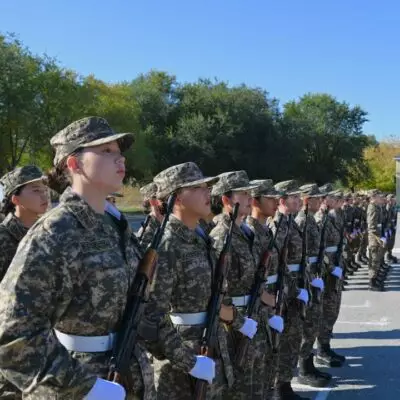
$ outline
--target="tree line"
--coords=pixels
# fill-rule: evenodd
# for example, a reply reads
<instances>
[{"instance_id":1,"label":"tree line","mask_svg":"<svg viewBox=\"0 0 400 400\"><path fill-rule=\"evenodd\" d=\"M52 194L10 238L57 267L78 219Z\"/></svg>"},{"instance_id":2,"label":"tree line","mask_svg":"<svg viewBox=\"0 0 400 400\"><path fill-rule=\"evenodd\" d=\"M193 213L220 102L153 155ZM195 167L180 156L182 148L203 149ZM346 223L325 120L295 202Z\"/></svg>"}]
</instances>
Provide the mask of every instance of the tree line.
<instances>
[{"instance_id":1,"label":"tree line","mask_svg":"<svg viewBox=\"0 0 400 400\"><path fill-rule=\"evenodd\" d=\"M201 79L193 83L181 83L173 76L165 72L153 71L140 75L132 80L111 84L98 79L94 76L82 76L72 70L60 67L57 61L46 55L34 55L14 35L0 35L0 175L22 163L34 163L45 169L51 167L52 153L48 139L72 121L90 115L104 116L117 131L135 133L137 141L127 157L127 180L146 183L159 171L171 165L187 161L195 161L208 176L231 170L245 169L251 178L271 178L277 181L293 177L305 182L313 181L320 184L337 181L344 185L356 187L375 184L374 165L365 157L380 145L373 136L364 134L363 127L369 114L359 106L354 106L323 93L308 93L300 98L282 105L264 89L244 85L230 86L226 82ZM384 188L391 191L390 172L390 166Z\"/></svg>"}]
</instances>

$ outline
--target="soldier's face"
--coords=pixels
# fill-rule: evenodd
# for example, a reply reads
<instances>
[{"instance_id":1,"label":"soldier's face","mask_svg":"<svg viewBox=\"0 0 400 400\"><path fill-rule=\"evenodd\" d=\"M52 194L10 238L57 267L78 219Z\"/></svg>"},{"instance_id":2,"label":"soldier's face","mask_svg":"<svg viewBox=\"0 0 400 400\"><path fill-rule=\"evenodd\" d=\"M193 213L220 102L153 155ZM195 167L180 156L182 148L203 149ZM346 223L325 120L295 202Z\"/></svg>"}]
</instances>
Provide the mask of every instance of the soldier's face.
<instances>
[{"instance_id":1,"label":"soldier's face","mask_svg":"<svg viewBox=\"0 0 400 400\"><path fill-rule=\"evenodd\" d=\"M310 198L308 199L309 207L310 211L314 212L318 211L318 210L320 206L321 202L320 198Z\"/></svg>"},{"instance_id":2,"label":"soldier's face","mask_svg":"<svg viewBox=\"0 0 400 400\"><path fill-rule=\"evenodd\" d=\"M179 194L179 200L181 205L183 209L190 213L195 215L200 218L206 218L211 212L210 192L209 187L205 184L204 184L191 188L186 188L181 190Z\"/></svg>"},{"instance_id":3,"label":"soldier's face","mask_svg":"<svg viewBox=\"0 0 400 400\"><path fill-rule=\"evenodd\" d=\"M260 200L260 204L261 212L266 216L274 216L278 207L278 203L276 199L274 198L265 197L261 197Z\"/></svg>"},{"instance_id":4,"label":"soldier's face","mask_svg":"<svg viewBox=\"0 0 400 400\"><path fill-rule=\"evenodd\" d=\"M47 209L48 205L48 189L43 183L39 182L34 182L28 184L24 186L19 195L15 196L12 196L12 199L15 204L21 208L29 211L35 214L39 215L45 213Z\"/></svg>"},{"instance_id":5,"label":"soldier's face","mask_svg":"<svg viewBox=\"0 0 400 400\"><path fill-rule=\"evenodd\" d=\"M108 193L117 191L121 188L123 180L125 176L125 158L121 153L118 143L115 141L98 146L86 148L82 152L79 162L79 170L74 172L79 174L81 180L85 183L95 186L98 191Z\"/></svg>"},{"instance_id":6,"label":"soldier's face","mask_svg":"<svg viewBox=\"0 0 400 400\"><path fill-rule=\"evenodd\" d=\"M301 200L300 196L296 195L291 195L290 197L289 195L286 201L286 205L288 209L289 213L295 213L299 211L301 207Z\"/></svg>"},{"instance_id":7,"label":"soldier's face","mask_svg":"<svg viewBox=\"0 0 400 400\"><path fill-rule=\"evenodd\" d=\"M239 210L238 212L239 216L246 216L250 214L251 210L251 199L250 194L246 191L242 191L244 192L233 192L231 198L232 204L239 203Z\"/></svg>"}]
</instances>

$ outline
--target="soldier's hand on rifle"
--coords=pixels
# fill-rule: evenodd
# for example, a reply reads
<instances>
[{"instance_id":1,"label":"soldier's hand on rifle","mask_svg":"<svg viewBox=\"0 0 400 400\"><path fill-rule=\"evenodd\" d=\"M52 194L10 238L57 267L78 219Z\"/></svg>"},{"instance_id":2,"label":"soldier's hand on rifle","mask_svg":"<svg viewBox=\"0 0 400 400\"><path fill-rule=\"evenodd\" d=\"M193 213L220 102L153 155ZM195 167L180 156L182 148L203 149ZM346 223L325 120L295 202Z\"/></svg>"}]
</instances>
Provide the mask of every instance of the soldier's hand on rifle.
<instances>
[{"instance_id":1,"label":"soldier's hand on rifle","mask_svg":"<svg viewBox=\"0 0 400 400\"><path fill-rule=\"evenodd\" d=\"M214 360L206 356L196 356L196 363L194 367L188 373L197 379L206 380L210 385L215 377L215 364Z\"/></svg>"},{"instance_id":2,"label":"soldier's hand on rifle","mask_svg":"<svg viewBox=\"0 0 400 400\"><path fill-rule=\"evenodd\" d=\"M341 279L343 274L343 269L339 266L335 266L333 270L331 271L331 275L335 276L336 278Z\"/></svg>"},{"instance_id":3,"label":"soldier's hand on rifle","mask_svg":"<svg viewBox=\"0 0 400 400\"><path fill-rule=\"evenodd\" d=\"M117 383L112 382L99 378L98 377L95 383L91 390L84 398L84 400L107 400L111 399L120 400L124 400L126 396L125 388Z\"/></svg>"},{"instance_id":4,"label":"soldier's hand on rifle","mask_svg":"<svg viewBox=\"0 0 400 400\"><path fill-rule=\"evenodd\" d=\"M277 315L273 315L268 321L268 325L273 329L279 332L280 333L282 333L284 328L284 322L282 317Z\"/></svg>"},{"instance_id":5,"label":"soldier's hand on rifle","mask_svg":"<svg viewBox=\"0 0 400 400\"><path fill-rule=\"evenodd\" d=\"M245 316L245 321L241 328L239 330L243 335L248 337L252 340L256 333L257 332L258 322L250 318L246 317Z\"/></svg>"},{"instance_id":6,"label":"soldier's hand on rifle","mask_svg":"<svg viewBox=\"0 0 400 400\"><path fill-rule=\"evenodd\" d=\"M301 288L300 287L299 292L297 296L297 299L301 301L307 305L309 301L309 295L307 290L303 288Z\"/></svg>"},{"instance_id":7,"label":"soldier's hand on rifle","mask_svg":"<svg viewBox=\"0 0 400 400\"><path fill-rule=\"evenodd\" d=\"M322 292L324 289L324 281L320 278L314 278L311 282L311 286L315 287L316 288L321 290Z\"/></svg>"}]
</instances>

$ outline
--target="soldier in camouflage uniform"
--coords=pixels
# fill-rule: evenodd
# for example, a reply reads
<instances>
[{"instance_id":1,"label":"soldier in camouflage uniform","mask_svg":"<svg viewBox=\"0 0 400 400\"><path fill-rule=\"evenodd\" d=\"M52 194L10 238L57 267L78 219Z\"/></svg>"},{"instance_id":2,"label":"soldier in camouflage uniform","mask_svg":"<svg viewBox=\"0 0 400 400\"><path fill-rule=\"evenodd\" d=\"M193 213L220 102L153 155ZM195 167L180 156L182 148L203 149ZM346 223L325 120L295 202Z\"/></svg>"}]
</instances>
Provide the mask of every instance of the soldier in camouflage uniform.
<instances>
[{"instance_id":1,"label":"soldier in camouflage uniform","mask_svg":"<svg viewBox=\"0 0 400 400\"><path fill-rule=\"evenodd\" d=\"M244 218L251 213L251 202L250 191L258 186L251 185L245 171L225 172L219 175L219 181L212 189L213 212L217 216L213 219L216 225L210 234L214 241L214 246L219 254L223 246L225 236L229 228L230 219L229 214L232 210L235 203L239 203L238 217L233 230L230 264L228 270L228 293L240 314L244 315L250 297L250 293L260 261L260 246L257 242L261 238L253 235L251 229L246 225L242 223ZM268 307L260 302L256 311L255 315L259 328L250 343L242 371L235 367L235 382L232 388L224 394L224 399L264 399L268 389L265 380L265 358L268 353L269 322ZM230 329L230 347L232 360L235 356L235 346L237 339L246 332ZM254 320L246 318L246 323Z\"/></svg>"},{"instance_id":2,"label":"soldier in camouflage uniform","mask_svg":"<svg viewBox=\"0 0 400 400\"><path fill-rule=\"evenodd\" d=\"M150 243L157 229L160 227L163 216L163 210L162 203L156 198L157 190L157 185L153 182L152 182L140 188L140 192L143 197L143 205L146 218L138 232L136 234L142 246L145 250Z\"/></svg>"},{"instance_id":3,"label":"soldier in camouflage uniform","mask_svg":"<svg viewBox=\"0 0 400 400\"><path fill-rule=\"evenodd\" d=\"M325 237L326 241L325 246L325 252L327 256L326 272L324 277L325 287L323 298L323 311L321 321L319 328L317 344L318 348L317 356L316 360L321 364L330 367L341 367L345 361L345 357L338 354L331 349L330 343L334 325L339 315L341 300L343 269L340 245L343 245L343 223L337 215L337 211L339 206L329 185L325 185L324 189L325 191L321 207L315 215L315 219L321 231L322 230L325 218L325 210L329 210L326 223Z\"/></svg>"},{"instance_id":4,"label":"soldier in camouflage uniform","mask_svg":"<svg viewBox=\"0 0 400 400\"><path fill-rule=\"evenodd\" d=\"M281 336L280 341L278 358L274 361L275 371L271 381L275 388L275 398L288 400L291 399L307 399L295 393L292 388L291 384L298 361L303 329L303 324L301 316L302 307L308 305L308 291L304 288L298 288L298 282L300 266L299 264L302 256L302 233L300 229L293 220L288 240L288 269L285 273L287 280L287 288L285 310L284 318L285 322L284 330ZM276 235L276 245L279 253L281 252L289 229L288 222L289 214L296 215L300 208L299 194L300 194L298 183L294 180L289 180L275 184L275 188L278 192L279 196L278 210L269 226L274 235ZM279 231L277 232L278 220L283 217Z\"/></svg>"},{"instance_id":5,"label":"soldier in camouflage uniform","mask_svg":"<svg viewBox=\"0 0 400 400\"><path fill-rule=\"evenodd\" d=\"M194 378L198 378L214 382L208 386L207 399L221 399L224 389L233 384L233 372L228 353L226 333L221 322L217 334L218 339L214 360L201 355L201 340L207 316L207 309L212 294L211 290L216 268L216 255L209 237L198 229L198 220L207 216L210 212L210 196L209 187L218 178L205 178L196 164L190 162L173 166L159 173L154 179L157 186L157 197L164 201L172 192L177 195L173 212L166 226L165 233L159 248L158 266L151 286L149 299L141 325L141 330L151 342L159 346L159 354L155 354L154 365L158 400L163 399L177 400L192 399ZM235 328L242 326L242 317L234 318L233 307L227 297L222 310L231 316L221 318Z\"/></svg>"},{"instance_id":6,"label":"soldier in camouflage uniform","mask_svg":"<svg viewBox=\"0 0 400 400\"><path fill-rule=\"evenodd\" d=\"M129 288L135 276L141 253L138 242L126 222L122 219L119 232L104 211L106 195L121 188L125 170L125 158L120 154L132 144L132 135L115 133L103 118L90 117L72 123L53 137L50 142L55 152L54 164L55 168L49 176L49 183L60 188L68 182L71 186L61 196L60 203L37 222L21 241L18 251L0 285L0 367L3 376L22 391L24 399L84 399L89 400L108 399L154 399L153 372L141 343L137 344L132 358L130 376L132 387L127 394L122 386L105 380L107 374L115 334L119 328Z\"/></svg>"},{"instance_id":7,"label":"soldier in camouflage uniform","mask_svg":"<svg viewBox=\"0 0 400 400\"><path fill-rule=\"evenodd\" d=\"M296 218L296 222L302 232L307 219L307 241L308 261L310 268L310 285L313 291L313 297L307 309L305 321L303 323L303 334L299 358L299 363L300 367L298 381L304 384L316 387L322 387L327 385L331 379L331 375L320 371L315 368L313 360L314 359L313 348L316 338L318 334L320 321L322 317L324 282L322 278L324 271L320 271L321 275L316 269L317 263L322 261L318 258L320 246L325 246L325 243L321 243L321 231L314 217L320 206L322 195L316 184L308 184L300 187L304 204L308 203L309 210L307 218L304 209L299 212ZM317 297L320 299L318 302Z\"/></svg>"},{"instance_id":8,"label":"soldier in camouflage uniform","mask_svg":"<svg viewBox=\"0 0 400 400\"><path fill-rule=\"evenodd\" d=\"M368 264L367 248L368 244L367 220L367 210L369 202L369 198L363 193L364 194L359 193L360 198L361 222L361 231L362 233L359 253L360 255L360 259L364 264Z\"/></svg>"},{"instance_id":9,"label":"soldier in camouflage uniform","mask_svg":"<svg viewBox=\"0 0 400 400\"><path fill-rule=\"evenodd\" d=\"M386 198L387 203L386 207L388 218L388 230L389 234L387 246L386 261L393 263L397 263L398 261L396 257L392 255L392 251L395 243L395 235L396 233L397 219L396 200L394 194L389 194Z\"/></svg>"},{"instance_id":10,"label":"soldier in camouflage uniform","mask_svg":"<svg viewBox=\"0 0 400 400\"><path fill-rule=\"evenodd\" d=\"M382 236L382 219L381 206L383 202L382 199L382 193L375 189L370 191L369 192L370 202L367 211L368 237L369 263L369 268L370 290L375 291L383 291L383 283L386 277L387 268L383 266L383 253L386 242L386 238Z\"/></svg>"}]
</instances>

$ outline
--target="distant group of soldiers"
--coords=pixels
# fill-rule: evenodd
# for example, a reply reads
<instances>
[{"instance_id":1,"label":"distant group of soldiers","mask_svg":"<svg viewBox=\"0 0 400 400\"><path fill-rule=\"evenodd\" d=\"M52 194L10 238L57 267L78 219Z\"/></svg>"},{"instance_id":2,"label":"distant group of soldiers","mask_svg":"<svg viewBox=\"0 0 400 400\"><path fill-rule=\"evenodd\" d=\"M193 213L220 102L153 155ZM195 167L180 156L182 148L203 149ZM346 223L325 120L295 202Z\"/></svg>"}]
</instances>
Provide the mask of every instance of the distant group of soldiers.
<instances>
[{"instance_id":1,"label":"distant group of soldiers","mask_svg":"<svg viewBox=\"0 0 400 400\"><path fill-rule=\"evenodd\" d=\"M305 399L293 391L291 383L298 367L298 382L313 387L326 387L333 376L315 366L341 368L347 359L332 349L331 342L347 277L368 263L371 291L382 291L390 265L398 261L392 254L396 227L396 203L393 195L385 195L377 190L347 194L328 183L320 187L313 183L301 185L293 179L274 184L270 179L250 180L244 170L227 172L207 178L193 161L173 166L156 175L152 182L140 189L146 218L135 235L115 202L124 177L125 163L123 152L133 144L132 135L115 133L103 118L91 117L75 122L56 134L51 141L55 154L53 171L46 176L35 166L20 167L1 177L4 219L0 225L0 326L0 398L27 399L233 399ZM46 185L61 192L60 204L39 218L47 208ZM149 274L143 266L151 256L157 261ZM126 360L119 370L120 359Z\"/></svg>"}]
</instances>

